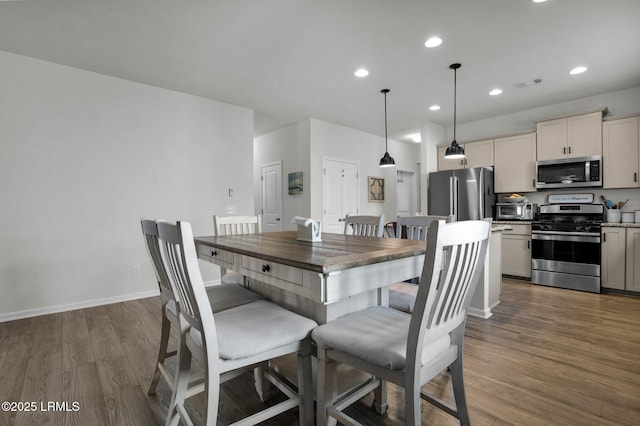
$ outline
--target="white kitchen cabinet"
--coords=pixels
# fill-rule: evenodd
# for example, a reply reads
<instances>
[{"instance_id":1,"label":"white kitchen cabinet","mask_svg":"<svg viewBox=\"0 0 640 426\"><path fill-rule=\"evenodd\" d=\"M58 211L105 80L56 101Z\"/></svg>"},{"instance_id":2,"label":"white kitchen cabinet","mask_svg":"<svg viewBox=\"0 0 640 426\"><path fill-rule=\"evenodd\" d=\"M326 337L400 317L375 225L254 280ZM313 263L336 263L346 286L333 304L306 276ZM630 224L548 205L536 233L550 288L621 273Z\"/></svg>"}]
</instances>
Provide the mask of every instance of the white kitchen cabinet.
<instances>
[{"instance_id":1,"label":"white kitchen cabinet","mask_svg":"<svg viewBox=\"0 0 640 426\"><path fill-rule=\"evenodd\" d=\"M537 161L547 160L602 155L602 119L603 111L598 111L564 118L542 121L537 123Z\"/></svg>"},{"instance_id":2,"label":"white kitchen cabinet","mask_svg":"<svg viewBox=\"0 0 640 426\"><path fill-rule=\"evenodd\" d=\"M640 292L640 228L627 228L626 233L626 280L625 289L628 291Z\"/></svg>"},{"instance_id":3,"label":"white kitchen cabinet","mask_svg":"<svg viewBox=\"0 0 640 426\"><path fill-rule=\"evenodd\" d=\"M607 121L603 122L603 188L636 188L640 186L640 151L639 147L640 143L639 135L640 117L630 117L628 118Z\"/></svg>"},{"instance_id":4,"label":"white kitchen cabinet","mask_svg":"<svg viewBox=\"0 0 640 426\"><path fill-rule=\"evenodd\" d=\"M494 166L494 139L478 141L473 142L461 143L465 151L465 158L459 159L447 159L444 157L448 146L438 147L438 171L487 166Z\"/></svg>"},{"instance_id":5,"label":"white kitchen cabinet","mask_svg":"<svg viewBox=\"0 0 640 426\"><path fill-rule=\"evenodd\" d=\"M525 134L501 138L494 139L494 192L499 193L526 192L535 192L536 133Z\"/></svg>"},{"instance_id":6,"label":"white kitchen cabinet","mask_svg":"<svg viewBox=\"0 0 640 426\"><path fill-rule=\"evenodd\" d=\"M507 275L531 279L531 224L515 224L510 226L514 229L503 231L502 236L502 249L501 264L502 274Z\"/></svg>"},{"instance_id":7,"label":"white kitchen cabinet","mask_svg":"<svg viewBox=\"0 0 640 426\"><path fill-rule=\"evenodd\" d=\"M625 278L626 272L625 268L626 250L626 229L621 227L609 227L603 226L601 232L601 287L623 290L625 289Z\"/></svg>"}]
</instances>

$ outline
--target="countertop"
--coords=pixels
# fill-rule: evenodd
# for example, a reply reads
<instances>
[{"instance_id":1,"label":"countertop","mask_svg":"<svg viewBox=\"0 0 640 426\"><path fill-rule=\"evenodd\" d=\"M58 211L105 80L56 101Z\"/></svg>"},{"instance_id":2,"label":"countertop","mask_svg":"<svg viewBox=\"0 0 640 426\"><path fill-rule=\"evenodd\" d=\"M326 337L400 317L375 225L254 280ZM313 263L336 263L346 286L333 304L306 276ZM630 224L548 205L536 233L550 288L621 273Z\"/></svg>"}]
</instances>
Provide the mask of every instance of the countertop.
<instances>
[{"instance_id":1,"label":"countertop","mask_svg":"<svg viewBox=\"0 0 640 426\"><path fill-rule=\"evenodd\" d=\"M505 220L497 220L492 222L494 223L492 224L499 225L529 225L533 222L532 221L528 221L520 220L519 221L515 220L511 221Z\"/></svg>"},{"instance_id":2,"label":"countertop","mask_svg":"<svg viewBox=\"0 0 640 426\"><path fill-rule=\"evenodd\" d=\"M510 223L500 222L499 223L493 222L491 228L491 232L498 232L507 230L511 230L513 229Z\"/></svg>"},{"instance_id":3,"label":"countertop","mask_svg":"<svg viewBox=\"0 0 640 426\"><path fill-rule=\"evenodd\" d=\"M640 228L640 223L615 223L603 222L601 227L613 227L632 228Z\"/></svg>"}]
</instances>

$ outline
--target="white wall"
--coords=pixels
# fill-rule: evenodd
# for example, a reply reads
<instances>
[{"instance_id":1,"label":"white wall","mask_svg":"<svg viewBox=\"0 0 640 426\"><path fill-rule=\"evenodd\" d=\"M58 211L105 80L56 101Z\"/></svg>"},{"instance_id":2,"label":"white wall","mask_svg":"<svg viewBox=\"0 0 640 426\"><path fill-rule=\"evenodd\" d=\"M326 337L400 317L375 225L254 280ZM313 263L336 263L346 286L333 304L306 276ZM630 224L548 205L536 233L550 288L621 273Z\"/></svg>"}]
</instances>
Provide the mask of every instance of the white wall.
<instances>
[{"instance_id":1,"label":"white wall","mask_svg":"<svg viewBox=\"0 0 640 426\"><path fill-rule=\"evenodd\" d=\"M385 151L385 138L357 130L311 118L311 150L310 154L311 182L311 217L317 220L322 220L322 164L323 158L352 161L359 163L359 198L360 214L379 214L384 213L387 219L395 218L396 212L396 169L418 172L417 165L419 161L420 146L389 139L388 144L389 153L395 160L397 168L379 168L379 161ZM385 203L373 203L368 201L367 176L380 176L385 177Z\"/></svg>"},{"instance_id":2,"label":"white wall","mask_svg":"<svg viewBox=\"0 0 640 426\"><path fill-rule=\"evenodd\" d=\"M0 183L2 236L0 243L0 321L132 298L157 292L157 285L144 246L139 223L141 216L191 221L196 235L212 234L212 214L224 211L224 205L236 205L239 211L254 211L253 184L253 114L251 110L0 51ZM201 263L205 280L216 280L219 276L217 268ZM132 276L133 265L140 265L141 276ZM234 188L234 198L228 198L227 188Z\"/></svg>"},{"instance_id":3,"label":"white wall","mask_svg":"<svg viewBox=\"0 0 640 426\"><path fill-rule=\"evenodd\" d=\"M256 207L259 211L261 204L261 166L278 160L282 160L283 230L293 230L297 228L291 222L294 216L310 217L310 175L309 120L305 120L256 138L254 142L254 186ZM288 195L288 173L303 171L303 194L293 195Z\"/></svg>"}]
</instances>

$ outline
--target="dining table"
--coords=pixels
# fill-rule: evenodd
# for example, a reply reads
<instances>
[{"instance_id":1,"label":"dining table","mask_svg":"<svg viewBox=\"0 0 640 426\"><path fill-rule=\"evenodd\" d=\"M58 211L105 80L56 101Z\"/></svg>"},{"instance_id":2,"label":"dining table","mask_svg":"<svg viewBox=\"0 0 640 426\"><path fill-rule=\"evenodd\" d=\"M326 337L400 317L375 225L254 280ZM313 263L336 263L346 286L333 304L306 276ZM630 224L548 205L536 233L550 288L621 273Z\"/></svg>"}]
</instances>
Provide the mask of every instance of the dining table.
<instances>
[{"instance_id":1,"label":"dining table","mask_svg":"<svg viewBox=\"0 0 640 426\"><path fill-rule=\"evenodd\" d=\"M352 312L376 305L388 305L388 285L418 277L422 274L426 246L426 242L392 238L365 237L332 233L321 233L321 241L305 241L298 239L297 231L284 231L250 234L194 237L200 259L239 273L245 277L245 286L263 295L275 303L313 319L322 324Z\"/></svg>"}]
</instances>

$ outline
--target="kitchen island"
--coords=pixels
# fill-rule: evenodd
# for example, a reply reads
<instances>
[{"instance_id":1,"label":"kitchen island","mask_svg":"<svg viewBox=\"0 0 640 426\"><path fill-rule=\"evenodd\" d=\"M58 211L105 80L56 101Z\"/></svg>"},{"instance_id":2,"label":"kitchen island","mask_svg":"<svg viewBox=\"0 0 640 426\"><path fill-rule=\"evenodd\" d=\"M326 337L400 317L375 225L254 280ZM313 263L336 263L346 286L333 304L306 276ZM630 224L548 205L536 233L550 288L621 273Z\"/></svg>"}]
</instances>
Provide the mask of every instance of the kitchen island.
<instances>
[{"instance_id":1,"label":"kitchen island","mask_svg":"<svg viewBox=\"0 0 640 426\"><path fill-rule=\"evenodd\" d=\"M493 224L491 230L491 235L486 259L485 260L484 270L472 299L468 314L474 316L486 319L492 315L491 309L500 303L500 295L502 280L501 264L502 250L502 231L510 230L511 226L507 224L502 223L498 224Z\"/></svg>"}]
</instances>

